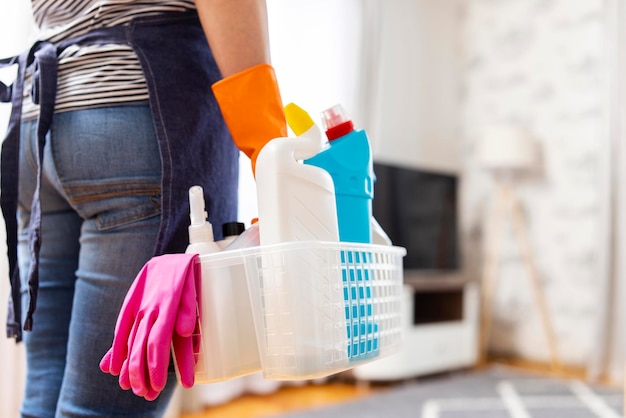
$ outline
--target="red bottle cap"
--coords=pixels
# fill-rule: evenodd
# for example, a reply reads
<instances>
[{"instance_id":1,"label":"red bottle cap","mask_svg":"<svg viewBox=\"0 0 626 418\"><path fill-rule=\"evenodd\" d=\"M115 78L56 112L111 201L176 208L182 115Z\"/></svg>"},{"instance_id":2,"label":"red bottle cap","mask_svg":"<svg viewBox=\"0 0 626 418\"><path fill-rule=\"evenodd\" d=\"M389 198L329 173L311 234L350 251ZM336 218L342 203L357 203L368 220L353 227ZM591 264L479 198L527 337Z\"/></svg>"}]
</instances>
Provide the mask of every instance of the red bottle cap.
<instances>
[{"instance_id":1,"label":"red bottle cap","mask_svg":"<svg viewBox=\"0 0 626 418\"><path fill-rule=\"evenodd\" d=\"M338 104L322 112L322 122L326 132L329 141L331 141L341 137L353 131L354 127L352 120L347 115L341 104Z\"/></svg>"}]
</instances>

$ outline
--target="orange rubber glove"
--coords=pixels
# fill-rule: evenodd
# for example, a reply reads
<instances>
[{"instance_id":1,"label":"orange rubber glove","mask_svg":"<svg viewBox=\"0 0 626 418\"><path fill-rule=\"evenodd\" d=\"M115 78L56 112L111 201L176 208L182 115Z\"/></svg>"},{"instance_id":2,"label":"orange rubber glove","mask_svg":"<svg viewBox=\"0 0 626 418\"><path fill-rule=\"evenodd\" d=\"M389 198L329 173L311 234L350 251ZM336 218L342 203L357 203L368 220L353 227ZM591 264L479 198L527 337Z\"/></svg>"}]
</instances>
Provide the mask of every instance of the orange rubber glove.
<instances>
[{"instance_id":1,"label":"orange rubber glove","mask_svg":"<svg viewBox=\"0 0 626 418\"><path fill-rule=\"evenodd\" d=\"M270 64L259 64L223 79L213 84L212 89L235 144L243 152L251 159L253 173L255 172L256 158L261 149L266 143L275 138L287 136L287 126L280 94L274 70Z\"/></svg>"}]
</instances>

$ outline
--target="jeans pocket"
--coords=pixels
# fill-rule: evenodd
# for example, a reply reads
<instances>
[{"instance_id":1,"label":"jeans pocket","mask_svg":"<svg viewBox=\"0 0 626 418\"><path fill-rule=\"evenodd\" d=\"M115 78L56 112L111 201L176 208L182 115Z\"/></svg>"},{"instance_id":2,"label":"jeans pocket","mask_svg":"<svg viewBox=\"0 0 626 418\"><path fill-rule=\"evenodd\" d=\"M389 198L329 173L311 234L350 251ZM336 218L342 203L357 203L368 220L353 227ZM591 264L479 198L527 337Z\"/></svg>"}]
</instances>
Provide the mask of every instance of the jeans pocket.
<instances>
[{"instance_id":1,"label":"jeans pocket","mask_svg":"<svg viewBox=\"0 0 626 418\"><path fill-rule=\"evenodd\" d=\"M132 178L124 179L74 182L70 184L63 184L70 203L84 219L94 218L98 230L104 231L117 228L156 216L161 215L161 196L160 179L150 178Z\"/></svg>"},{"instance_id":2,"label":"jeans pocket","mask_svg":"<svg viewBox=\"0 0 626 418\"><path fill-rule=\"evenodd\" d=\"M99 213L96 217L96 225L99 231L103 231L110 230L124 226L156 216L161 215L161 210L160 205L155 204L152 196L143 196L130 199L136 201L131 205L123 205L123 207L118 208Z\"/></svg>"}]
</instances>

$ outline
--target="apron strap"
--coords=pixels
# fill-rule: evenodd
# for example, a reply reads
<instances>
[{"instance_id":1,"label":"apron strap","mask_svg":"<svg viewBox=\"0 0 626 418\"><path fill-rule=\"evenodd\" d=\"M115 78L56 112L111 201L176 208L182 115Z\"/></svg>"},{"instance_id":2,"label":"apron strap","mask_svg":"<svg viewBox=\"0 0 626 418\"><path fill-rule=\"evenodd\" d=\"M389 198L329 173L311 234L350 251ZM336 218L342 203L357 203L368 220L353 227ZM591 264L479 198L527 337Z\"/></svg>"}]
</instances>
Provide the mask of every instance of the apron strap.
<instances>
[{"instance_id":1,"label":"apron strap","mask_svg":"<svg viewBox=\"0 0 626 418\"><path fill-rule=\"evenodd\" d=\"M16 216L18 196L18 184L17 180L18 172L20 127L22 106L22 94L25 71L28 54L24 54L19 56L3 60L1 67L17 64L17 77L12 86L6 86L3 82L1 91L2 101L12 98L12 108L6 135L2 145L2 151L0 157L0 205L6 225L6 237L8 253L11 290L11 296L9 300L9 314L7 318L7 336L21 340L21 331L19 323L21 312L19 276L17 266L17 221Z\"/></svg>"}]
</instances>

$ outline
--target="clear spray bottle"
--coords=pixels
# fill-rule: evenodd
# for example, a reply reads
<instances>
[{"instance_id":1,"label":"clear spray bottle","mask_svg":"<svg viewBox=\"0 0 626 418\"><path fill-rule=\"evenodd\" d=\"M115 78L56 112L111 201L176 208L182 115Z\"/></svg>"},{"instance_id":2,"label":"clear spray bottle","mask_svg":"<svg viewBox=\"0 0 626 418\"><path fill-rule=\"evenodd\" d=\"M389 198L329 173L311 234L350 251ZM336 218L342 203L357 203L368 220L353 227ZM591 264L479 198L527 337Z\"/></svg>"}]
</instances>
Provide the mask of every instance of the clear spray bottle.
<instances>
[{"instance_id":1,"label":"clear spray bottle","mask_svg":"<svg viewBox=\"0 0 626 418\"><path fill-rule=\"evenodd\" d=\"M203 187L196 185L189 188L190 220L190 224L188 228L189 240L185 253L190 254L197 254L201 255L218 252L220 248L214 240L212 224L207 219L208 215L205 209L205 202L203 194ZM200 410L203 406L203 394L198 388L183 392L183 401L187 410ZM203 366L207 361L204 354L205 350L204 341L202 341L195 369L196 379L196 383L202 376L204 367ZM213 289L207 289L200 280L196 284L197 288L196 290L200 295L206 289L210 294ZM201 299L205 299L202 294L198 300L199 304L198 309L200 316L200 324L204 324L206 319L202 317ZM175 357L175 365L177 365L177 360ZM193 333L199 333L198 329Z\"/></svg>"}]
</instances>

